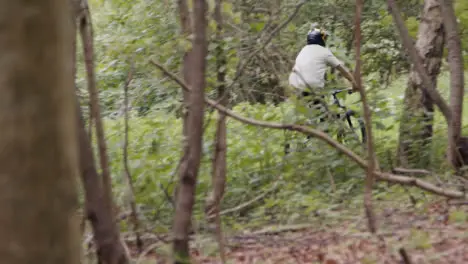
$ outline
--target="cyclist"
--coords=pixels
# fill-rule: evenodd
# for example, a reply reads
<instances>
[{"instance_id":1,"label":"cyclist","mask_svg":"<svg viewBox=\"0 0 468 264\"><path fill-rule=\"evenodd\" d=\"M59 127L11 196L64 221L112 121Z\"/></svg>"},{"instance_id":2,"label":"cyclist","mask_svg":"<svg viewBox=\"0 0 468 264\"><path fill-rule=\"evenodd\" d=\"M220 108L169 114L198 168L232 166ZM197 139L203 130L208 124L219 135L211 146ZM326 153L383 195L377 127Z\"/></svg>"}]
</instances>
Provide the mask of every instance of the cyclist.
<instances>
[{"instance_id":1,"label":"cyclist","mask_svg":"<svg viewBox=\"0 0 468 264\"><path fill-rule=\"evenodd\" d=\"M342 62L336 58L330 50L326 46L327 33L324 30L313 28L307 33L307 45L302 48L302 49L296 57L295 64L289 77L289 84L300 92L300 97L305 97L311 95L315 95L325 88L325 80L327 65L337 69L343 76L351 82L353 92L358 91L358 86L353 76L350 71L346 69ZM320 99L314 97L313 104L318 104Z\"/></svg>"},{"instance_id":2,"label":"cyclist","mask_svg":"<svg viewBox=\"0 0 468 264\"><path fill-rule=\"evenodd\" d=\"M327 67L328 66L335 68L347 79L351 82L352 86L351 92L356 92L359 88L356 81L350 71L346 69L343 63L335 57L331 51L326 46L327 33L323 30L315 28L313 24L307 35L307 45L303 47L297 56L295 62L295 64L289 77L289 84L299 93L299 97L306 98L308 104L313 104L313 107L320 107L321 104L324 104L322 100L324 96L317 96L325 87L325 79ZM285 146L285 153L288 154L290 146L288 142ZM325 118L320 118L320 122L324 122ZM307 139L311 138L307 135Z\"/></svg>"}]
</instances>

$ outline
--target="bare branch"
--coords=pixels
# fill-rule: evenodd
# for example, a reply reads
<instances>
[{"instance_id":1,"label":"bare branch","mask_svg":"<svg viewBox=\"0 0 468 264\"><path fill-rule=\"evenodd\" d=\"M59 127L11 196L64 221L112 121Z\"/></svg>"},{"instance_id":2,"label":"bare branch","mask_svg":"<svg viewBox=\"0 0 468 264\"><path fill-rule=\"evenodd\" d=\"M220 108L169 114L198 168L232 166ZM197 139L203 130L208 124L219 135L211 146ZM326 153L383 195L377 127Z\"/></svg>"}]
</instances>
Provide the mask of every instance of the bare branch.
<instances>
[{"instance_id":1,"label":"bare branch","mask_svg":"<svg viewBox=\"0 0 468 264\"><path fill-rule=\"evenodd\" d=\"M205 97L205 102L219 111L234 119L244 123L250 125L274 129L281 129L294 131L309 135L319 139L325 142L345 155L358 164L361 168L365 169L369 168L367 162L358 155L323 132L315 129L300 125L292 124L285 124L263 121L245 117L238 114L218 104L214 101ZM405 176L382 172L374 171L377 180L402 184L402 185L415 186L432 193L450 198L465 199L468 197L464 192L442 188L423 180ZM181 79L169 71L162 65L152 60L149 61L155 66L181 86L185 91L191 91L190 87L184 83Z\"/></svg>"},{"instance_id":2,"label":"bare branch","mask_svg":"<svg viewBox=\"0 0 468 264\"><path fill-rule=\"evenodd\" d=\"M279 185L275 183L275 185L265 191L252 199L237 206L233 208L227 209L220 212L219 215L225 215L234 213L242 210L261 200L274 191L278 189ZM216 217L216 216L212 214L207 218L211 219Z\"/></svg>"},{"instance_id":3,"label":"bare branch","mask_svg":"<svg viewBox=\"0 0 468 264\"><path fill-rule=\"evenodd\" d=\"M422 169L415 169L399 168L395 168L391 170L393 173L406 174L412 174L427 175L431 175L432 173L430 171Z\"/></svg>"}]
</instances>

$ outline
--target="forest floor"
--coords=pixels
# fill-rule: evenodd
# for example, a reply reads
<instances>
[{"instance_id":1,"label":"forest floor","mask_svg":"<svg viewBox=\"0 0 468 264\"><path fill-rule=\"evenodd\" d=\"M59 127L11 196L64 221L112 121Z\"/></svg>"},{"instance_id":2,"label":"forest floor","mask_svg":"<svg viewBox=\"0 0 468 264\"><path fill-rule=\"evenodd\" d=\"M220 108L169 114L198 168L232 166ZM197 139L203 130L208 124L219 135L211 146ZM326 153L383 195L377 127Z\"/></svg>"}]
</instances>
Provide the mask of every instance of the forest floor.
<instances>
[{"instance_id":1,"label":"forest floor","mask_svg":"<svg viewBox=\"0 0 468 264\"><path fill-rule=\"evenodd\" d=\"M419 206L395 205L395 203L378 201L375 205L378 209L378 236L373 236L367 231L366 220L361 212L356 212L355 217L349 217L345 220L337 221L330 221L325 217L307 225L277 226L225 235L227 263L276 263L280 264L299 263L324 263L329 264L360 263L368 264L393 263L410 263L415 264L426 263L468 263L468 205L449 205L446 200L435 200ZM214 234L195 236L191 242L193 263L221 263L218 248ZM170 244L154 238L151 247L149 241L145 242L147 250L142 254L135 254L138 263L170 263L165 256L170 250ZM403 261L403 255L407 255L409 260ZM134 247L129 243L132 252Z\"/></svg>"}]
</instances>

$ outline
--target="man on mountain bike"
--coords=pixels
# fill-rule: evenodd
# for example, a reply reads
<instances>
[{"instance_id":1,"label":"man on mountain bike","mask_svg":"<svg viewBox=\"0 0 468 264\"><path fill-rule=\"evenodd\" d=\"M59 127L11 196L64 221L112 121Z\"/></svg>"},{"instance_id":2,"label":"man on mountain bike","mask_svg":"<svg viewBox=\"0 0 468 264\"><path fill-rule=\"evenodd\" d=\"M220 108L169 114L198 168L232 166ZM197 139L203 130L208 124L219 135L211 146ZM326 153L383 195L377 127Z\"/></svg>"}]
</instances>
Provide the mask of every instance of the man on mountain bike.
<instances>
[{"instance_id":1,"label":"man on mountain bike","mask_svg":"<svg viewBox=\"0 0 468 264\"><path fill-rule=\"evenodd\" d=\"M324 97L322 93L325 87L325 79L327 67L328 66L338 69L342 75L350 81L352 85L352 90L349 92L355 92L359 90L358 85L353 76L344 66L342 62L336 58L326 46L327 35L325 31L312 27L307 36L307 45L303 47L297 56L295 62L295 64L289 77L289 84L297 90L294 92L299 92L299 97L306 99L308 105L313 104L313 107L320 107L325 102L321 101ZM289 153L290 144L286 142L285 149L285 154ZM324 122L325 118L320 118L320 122ZM307 136L308 140L311 136Z\"/></svg>"},{"instance_id":2,"label":"man on mountain bike","mask_svg":"<svg viewBox=\"0 0 468 264\"><path fill-rule=\"evenodd\" d=\"M295 62L295 64L289 77L289 84L300 92L300 97L306 97L310 95L316 95L325 88L325 78L327 66L330 66L337 69L346 78L351 82L353 92L358 91L358 86L352 74L346 69L341 61L336 58L326 46L327 35L325 31L313 28L307 33L307 45L303 47L297 56ZM318 104L318 98L314 98L314 104Z\"/></svg>"}]
</instances>

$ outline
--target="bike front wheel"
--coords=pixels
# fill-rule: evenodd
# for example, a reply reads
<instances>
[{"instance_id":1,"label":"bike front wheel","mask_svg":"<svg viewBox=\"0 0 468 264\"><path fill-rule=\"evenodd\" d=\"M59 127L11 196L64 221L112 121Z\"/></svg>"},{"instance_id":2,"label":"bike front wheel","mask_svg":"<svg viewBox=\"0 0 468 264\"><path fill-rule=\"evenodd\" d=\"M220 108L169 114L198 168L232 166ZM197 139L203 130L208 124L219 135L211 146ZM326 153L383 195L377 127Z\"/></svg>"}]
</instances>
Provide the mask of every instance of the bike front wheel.
<instances>
[{"instance_id":1,"label":"bike front wheel","mask_svg":"<svg viewBox=\"0 0 468 264\"><path fill-rule=\"evenodd\" d=\"M346 128L341 129L338 135L338 139L342 142L346 140L348 138L347 137L351 136L359 142L363 144L367 143L367 136L365 124L363 120L358 116L356 114L353 110L349 110L345 112L344 120L346 123Z\"/></svg>"}]
</instances>

